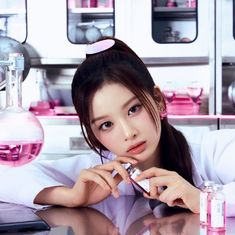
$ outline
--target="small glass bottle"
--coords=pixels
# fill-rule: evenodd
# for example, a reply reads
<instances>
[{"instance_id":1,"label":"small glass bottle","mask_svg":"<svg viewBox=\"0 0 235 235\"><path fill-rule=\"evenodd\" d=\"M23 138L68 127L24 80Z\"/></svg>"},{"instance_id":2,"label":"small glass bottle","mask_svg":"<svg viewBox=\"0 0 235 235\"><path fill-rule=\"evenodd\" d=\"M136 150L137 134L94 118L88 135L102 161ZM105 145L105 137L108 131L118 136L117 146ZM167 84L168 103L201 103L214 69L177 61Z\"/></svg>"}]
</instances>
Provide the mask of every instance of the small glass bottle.
<instances>
[{"instance_id":1,"label":"small glass bottle","mask_svg":"<svg viewBox=\"0 0 235 235\"><path fill-rule=\"evenodd\" d=\"M208 223L208 195L213 191L213 187L214 183L213 181L204 181L202 191L201 189L200 196L200 224L203 225L207 225Z\"/></svg>"},{"instance_id":2,"label":"small glass bottle","mask_svg":"<svg viewBox=\"0 0 235 235\"><path fill-rule=\"evenodd\" d=\"M130 163L128 163L124 165L125 168L129 174L131 181L138 187L143 191L148 194L150 193L150 188L149 179L144 179L140 181L137 181L135 180L137 176L139 176L141 174L141 170L132 166Z\"/></svg>"},{"instance_id":3,"label":"small glass bottle","mask_svg":"<svg viewBox=\"0 0 235 235\"><path fill-rule=\"evenodd\" d=\"M187 0L186 3L186 7L191 8L196 8L196 0Z\"/></svg>"},{"instance_id":4,"label":"small glass bottle","mask_svg":"<svg viewBox=\"0 0 235 235\"><path fill-rule=\"evenodd\" d=\"M44 132L41 124L37 118L30 112L22 108L22 78L24 65L24 59L22 54L18 53L11 53L9 56L9 60L10 64L8 67L6 79L6 108L0 111L0 164L12 166L19 166L27 163L31 161L36 158L39 154L41 150L44 140Z\"/></svg>"},{"instance_id":5,"label":"small glass bottle","mask_svg":"<svg viewBox=\"0 0 235 235\"><path fill-rule=\"evenodd\" d=\"M97 6L97 0L82 0L82 7L85 8L96 8Z\"/></svg>"},{"instance_id":6,"label":"small glass bottle","mask_svg":"<svg viewBox=\"0 0 235 235\"><path fill-rule=\"evenodd\" d=\"M172 43L175 42L175 38L172 32L172 28L170 26L166 26L164 29L164 42L168 42Z\"/></svg>"},{"instance_id":7,"label":"small glass bottle","mask_svg":"<svg viewBox=\"0 0 235 235\"><path fill-rule=\"evenodd\" d=\"M166 7L171 7L169 8L173 7L177 7L177 3L176 0L168 0L166 3Z\"/></svg>"},{"instance_id":8,"label":"small glass bottle","mask_svg":"<svg viewBox=\"0 0 235 235\"><path fill-rule=\"evenodd\" d=\"M210 194L208 204L209 202L210 214L208 222L208 229L212 231L220 232L221 231L225 231L225 221L226 217L225 208L225 196L222 191L223 190L223 186L219 184L215 184L213 187L213 192Z\"/></svg>"},{"instance_id":9,"label":"small glass bottle","mask_svg":"<svg viewBox=\"0 0 235 235\"><path fill-rule=\"evenodd\" d=\"M177 31L173 31L174 41L176 42L180 42L180 31L176 30Z\"/></svg>"}]
</instances>

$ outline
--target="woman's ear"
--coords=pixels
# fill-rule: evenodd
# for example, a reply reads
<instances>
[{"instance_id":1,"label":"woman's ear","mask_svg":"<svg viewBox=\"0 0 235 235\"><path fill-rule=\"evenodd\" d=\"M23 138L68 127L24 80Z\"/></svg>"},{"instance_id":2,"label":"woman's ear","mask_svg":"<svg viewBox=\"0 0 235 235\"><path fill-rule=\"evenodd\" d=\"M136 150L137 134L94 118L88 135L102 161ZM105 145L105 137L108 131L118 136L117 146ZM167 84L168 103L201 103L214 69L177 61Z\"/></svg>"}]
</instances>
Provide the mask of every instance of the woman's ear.
<instances>
[{"instance_id":1,"label":"woman's ear","mask_svg":"<svg viewBox=\"0 0 235 235\"><path fill-rule=\"evenodd\" d=\"M166 103L164 96L164 94L163 94L158 86L154 86L154 99L157 105L158 109L160 113L161 119L165 118L167 116Z\"/></svg>"}]
</instances>

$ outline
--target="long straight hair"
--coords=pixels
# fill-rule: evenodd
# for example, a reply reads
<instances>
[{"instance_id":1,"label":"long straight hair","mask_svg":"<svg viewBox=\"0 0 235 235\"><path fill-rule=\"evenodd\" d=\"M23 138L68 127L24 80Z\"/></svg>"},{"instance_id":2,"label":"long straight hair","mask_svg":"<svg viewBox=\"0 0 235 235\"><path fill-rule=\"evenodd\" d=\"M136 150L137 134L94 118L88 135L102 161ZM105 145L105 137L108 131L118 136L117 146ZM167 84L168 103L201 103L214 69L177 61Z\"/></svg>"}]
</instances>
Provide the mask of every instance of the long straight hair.
<instances>
[{"instance_id":1,"label":"long straight hair","mask_svg":"<svg viewBox=\"0 0 235 235\"><path fill-rule=\"evenodd\" d=\"M96 138L91 128L90 119L90 110L92 98L97 90L101 88L104 84L115 83L121 84L132 92L138 98L150 115L156 124L156 131L160 127L157 125L159 116L157 115L148 95L154 99L157 102L154 96L154 89L155 83L147 68L140 58L124 43L117 39L112 39L116 41L112 48L90 56L86 58L82 64L78 67L75 73L72 84L72 97L73 103L79 118L83 134L86 141L90 148L103 157L102 153L107 149ZM188 181L193 184L192 169L192 162L189 145L182 133L169 124L167 118L160 121L161 125L160 150L160 161L161 167L168 170L175 171Z\"/></svg>"}]
</instances>

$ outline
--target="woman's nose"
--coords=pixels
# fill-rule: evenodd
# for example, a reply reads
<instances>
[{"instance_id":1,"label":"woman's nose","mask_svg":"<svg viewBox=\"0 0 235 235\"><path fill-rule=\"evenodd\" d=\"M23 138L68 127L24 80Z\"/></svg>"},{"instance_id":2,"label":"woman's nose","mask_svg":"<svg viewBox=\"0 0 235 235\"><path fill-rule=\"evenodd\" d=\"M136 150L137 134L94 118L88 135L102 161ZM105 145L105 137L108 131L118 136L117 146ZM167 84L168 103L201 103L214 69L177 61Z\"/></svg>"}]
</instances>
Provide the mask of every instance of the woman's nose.
<instances>
[{"instance_id":1,"label":"woman's nose","mask_svg":"<svg viewBox=\"0 0 235 235\"><path fill-rule=\"evenodd\" d=\"M127 141L127 140L135 138L137 136L138 132L136 128L130 124L126 123L123 122L122 124L123 132L125 137L125 141Z\"/></svg>"}]
</instances>

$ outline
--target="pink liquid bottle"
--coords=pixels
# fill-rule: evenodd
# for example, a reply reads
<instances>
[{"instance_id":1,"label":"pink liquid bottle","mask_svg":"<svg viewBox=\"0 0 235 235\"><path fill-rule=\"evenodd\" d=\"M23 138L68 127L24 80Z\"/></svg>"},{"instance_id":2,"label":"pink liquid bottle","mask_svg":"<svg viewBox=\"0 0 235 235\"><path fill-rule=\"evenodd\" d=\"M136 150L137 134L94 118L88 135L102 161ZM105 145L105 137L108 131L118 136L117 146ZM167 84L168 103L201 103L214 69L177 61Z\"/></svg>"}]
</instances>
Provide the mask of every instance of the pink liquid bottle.
<instances>
[{"instance_id":1,"label":"pink liquid bottle","mask_svg":"<svg viewBox=\"0 0 235 235\"><path fill-rule=\"evenodd\" d=\"M225 231L226 227L226 221L225 200L225 196L222 191L223 190L223 186L219 184L215 184L213 187L213 191L209 196L209 200L208 200L210 212L210 216L208 218L208 230L210 231L217 232L221 232Z\"/></svg>"},{"instance_id":2,"label":"pink liquid bottle","mask_svg":"<svg viewBox=\"0 0 235 235\"><path fill-rule=\"evenodd\" d=\"M200 223L203 227L204 226L208 225L208 215L209 211L208 206L208 199L213 190L214 181L204 181L202 191L201 189L200 196Z\"/></svg>"},{"instance_id":3,"label":"pink liquid bottle","mask_svg":"<svg viewBox=\"0 0 235 235\"><path fill-rule=\"evenodd\" d=\"M6 105L4 109L0 111L0 164L12 166L20 166L29 162L36 158L39 154L41 150L44 140L44 134L43 129L38 119L30 112L22 108L22 84L24 65L24 56L20 53L9 53L9 61L0 61L0 65L4 65L6 73Z\"/></svg>"},{"instance_id":4,"label":"pink liquid bottle","mask_svg":"<svg viewBox=\"0 0 235 235\"><path fill-rule=\"evenodd\" d=\"M149 194L150 192L150 186L149 179L145 179L138 181L136 181L136 177L140 175L141 174L141 170L137 168L132 166L130 163L126 163L125 165L124 163L124 166L128 173L132 182L140 189L146 193Z\"/></svg>"}]
</instances>

